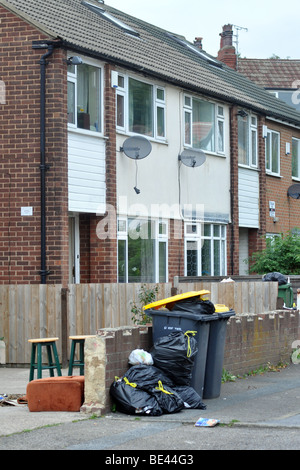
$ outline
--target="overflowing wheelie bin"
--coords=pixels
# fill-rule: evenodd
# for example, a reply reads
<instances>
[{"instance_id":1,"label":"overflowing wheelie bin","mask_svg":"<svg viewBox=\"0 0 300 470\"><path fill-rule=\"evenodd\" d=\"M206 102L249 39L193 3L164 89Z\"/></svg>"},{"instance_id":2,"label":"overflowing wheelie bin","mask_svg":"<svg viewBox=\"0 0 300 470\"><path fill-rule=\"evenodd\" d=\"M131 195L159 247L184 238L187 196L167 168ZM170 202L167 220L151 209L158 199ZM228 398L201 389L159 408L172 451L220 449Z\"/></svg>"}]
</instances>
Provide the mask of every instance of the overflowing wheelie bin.
<instances>
[{"instance_id":1,"label":"overflowing wheelie bin","mask_svg":"<svg viewBox=\"0 0 300 470\"><path fill-rule=\"evenodd\" d=\"M191 385L200 396L202 398L215 398L220 395L225 344L226 334L226 327L228 319L236 313L232 310L230 310L224 306L214 305L205 297L211 292L203 289L202 291L194 291L174 296L149 304L144 307L148 315L152 317L153 344L160 338L176 331L194 332L197 343L198 350L194 360Z\"/></svg>"}]
</instances>

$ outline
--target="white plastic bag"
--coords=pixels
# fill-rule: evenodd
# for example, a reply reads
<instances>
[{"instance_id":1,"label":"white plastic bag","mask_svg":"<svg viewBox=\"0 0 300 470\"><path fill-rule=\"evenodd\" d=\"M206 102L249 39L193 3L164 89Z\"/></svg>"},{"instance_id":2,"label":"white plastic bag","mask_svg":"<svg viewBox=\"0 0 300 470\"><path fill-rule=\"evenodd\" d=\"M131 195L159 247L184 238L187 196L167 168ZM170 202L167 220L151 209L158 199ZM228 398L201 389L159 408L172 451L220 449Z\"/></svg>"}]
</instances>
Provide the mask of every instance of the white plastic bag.
<instances>
[{"instance_id":1,"label":"white plastic bag","mask_svg":"<svg viewBox=\"0 0 300 470\"><path fill-rule=\"evenodd\" d=\"M153 365L153 359L151 354L147 352L142 349L135 349L130 353L128 361L130 365L137 365L142 364L149 365Z\"/></svg>"}]
</instances>

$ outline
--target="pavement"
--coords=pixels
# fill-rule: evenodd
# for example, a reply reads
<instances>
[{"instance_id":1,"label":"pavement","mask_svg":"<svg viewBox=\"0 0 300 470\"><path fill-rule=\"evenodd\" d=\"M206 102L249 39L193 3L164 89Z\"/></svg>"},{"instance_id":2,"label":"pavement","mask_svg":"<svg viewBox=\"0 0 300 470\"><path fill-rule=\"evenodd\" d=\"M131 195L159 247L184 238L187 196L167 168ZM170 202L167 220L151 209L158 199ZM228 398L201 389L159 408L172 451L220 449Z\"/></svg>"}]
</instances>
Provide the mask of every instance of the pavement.
<instances>
[{"instance_id":1,"label":"pavement","mask_svg":"<svg viewBox=\"0 0 300 470\"><path fill-rule=\"evenodd\" d=\"M195 429L195 423L199 417L217 419L223 426L232 427L241 435L241 428L255 429L256 438L261 441L256 445L262 445L265 438L259 438L260 434L265 437L266 431L275 430L278 435L283 436L282 431L290 432L293 440L292 448L300 449L300 365L292 364L277 371L238 379L233 382L222 384L220 397L208 400L203 400L207 407L207 410L184 410L174 414L165 414L159 417L141 417L129 416L119 413L110 413L103 418L98 419L102 439L97 441L97 448L138 449L137 438L142 439L143 435L137 426L143 426L143 432L151 434L153 444L157 436L157 448L169 449L159 438L159 433L169 431L170 437L174 429L174 440L179 437L175 430L178 426L191 436ZM80 449L82 444L76 432L72 438L71 423L77 422L77 426L84 427L86 439L92 426L98 426L97 420L90 420L88 415L78 412L46 412L34 413L29 411L27 405L13 406L0 406L0 449L6 449L10 442L11 448L26 448L26 440L38 430L56 425L62 425L63 432L59 442L53 443L51 448L56 448L60 446L70 449ZM25 395L29 376L29 370L16 368L0 367L0 394L15 395ZM15 434L30 430L25 440L24 433L22 440ZM124 440L124 436L131 436L132 448ZM111 435L113 426L118 428L115 434ZM88 445L92 446L92 437ZM186 447L190 441L186 438ZM62 439L68 439L64 445ZM67 375L67 371L63 371L63 375ZM174 442L174 448L179 445ZM56 433L58 439L58 426ZM280 442L279 437L276 442Z\"/></svg>"}]
</instances>

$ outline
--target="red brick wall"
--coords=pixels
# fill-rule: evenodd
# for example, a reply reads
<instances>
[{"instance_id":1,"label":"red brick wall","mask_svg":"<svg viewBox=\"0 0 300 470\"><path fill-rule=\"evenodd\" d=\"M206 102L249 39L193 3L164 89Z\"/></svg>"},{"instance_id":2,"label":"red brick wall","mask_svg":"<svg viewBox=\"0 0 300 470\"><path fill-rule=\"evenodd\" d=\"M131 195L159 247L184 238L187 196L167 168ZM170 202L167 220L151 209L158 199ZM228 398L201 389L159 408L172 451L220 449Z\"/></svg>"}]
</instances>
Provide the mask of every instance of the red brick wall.
<instances>
[{"instance_id":1,"label":"red brick wall","mask_svg":"<svg viewBox=\"0 0 300 470\"><path fill-rule=\"evenodd\" d=\"M230 161L231 181L231 214L232 220L228 227L227 252L227 259L228 275L239 274L239 216L238 193L238 130L237 117L238 107L232 106L230 113L231 126L230 129L230 155L231 163Z\"/></svg>"},{"instance_id":2,"label":"red brick wall","mask_svg":"<svg viewBox=\"0 0 300 470\"><path fill-rule=\"evenodd\" d=\"M299 200L295 200L287 196L288 187L298 182L292 179L292 154L286 156L286 142L289 142L292 150L292 137L300 138L300 131L274 122L268 121L267 125L269 129L280 132L280 177L267 175L266 178L266 227L266 231L272 233L277 233L286 232L295 227L300 227L300 205ZM269 201L275 201L276 205L276 216L280 219L275 224L269 214Z\"/></svg>"},{"instance_id":3,"label":"red brick wall","mask_svg":"<svg viewBox=\"0 0 300 470\"><path fill-rule=\"evenodd\" d=\"M107 212L104 217L98 217L91 215L90 224L90 278L89 282L94 283L100 282L101 283L117 282L117 208L116 165L116 137L115 124L116 120L115 97L115 89L111 87L111 73L112 67L109 65L105 65L105 89L104 94L105 98L104 111L105 135L108 138L106 142L106 192ZM97 228L98 223L99 225L102 236L98 237ZM107 236L105 236L104 230L107 230Z\"/></svg>"},{"instance_id":4,"label":"red brick wall","mask_svg":"<svg viewBox=\"0 0 300 470\"><path fill-rule=\"evenodd\" d=\"M169 282L173 282L174 276L184 276L184 227L182 221L177 221L171 220L169 226L169 231L168 254L168 278Z\"/></svg>"},{"instance_id":5,"label":"red brick wall","mask_svg":"<svg viewBox=\"0 0 300 470\"><path fill-rule=\"evenodd\" d=\"M0 283L40 283L40 131L40 58L46 50L32 50L32 41L44 39L34 28L11 13L0 7L1 24L0 37L1 53L0 80L4 81L6 88L6 103L0 105L0 130L1 134L0 149L0 192L2 211L0 223ZM68 262L67 239L67 161L66 84L63 80L67 68L62 66L63 52L56 49L47 66L46 78L47 101L46 110L46 163L51 166L46 176L47 232L47 267L52 273L49 279L53 282L67 282L67 274L66 267ZM21 207L33 207L33 216L27 217L21 216Z\"/></svg>"},{"instance_id":6,"label":"red brick wall","mask_svg":"<svg viewBox=\"0 0 300 470\"><path fill-rule=\"evenodd\" d=\"M257 369L268 364L276 365L282 362L290 363L292 344L300 338L299 312L277 311L258 315L240 315L230 318L227 324L223 368L232 374L241 375ZM129 367L128 358L133 349L143 349L151 353L152 343L152 327L126 327L113 329L103 329L98 331L98 335L105 339L105 346L103 351L104 357L102 363L106 363L105 370L105 391L106 399L105 406L97 407L97 403L85 403L81 410L85 412L105 413L111 411L112 402L110 396L109 390L116 377L122 377ZM96 367L95 360L91 367Z\"/></svg>"}]
</instances>

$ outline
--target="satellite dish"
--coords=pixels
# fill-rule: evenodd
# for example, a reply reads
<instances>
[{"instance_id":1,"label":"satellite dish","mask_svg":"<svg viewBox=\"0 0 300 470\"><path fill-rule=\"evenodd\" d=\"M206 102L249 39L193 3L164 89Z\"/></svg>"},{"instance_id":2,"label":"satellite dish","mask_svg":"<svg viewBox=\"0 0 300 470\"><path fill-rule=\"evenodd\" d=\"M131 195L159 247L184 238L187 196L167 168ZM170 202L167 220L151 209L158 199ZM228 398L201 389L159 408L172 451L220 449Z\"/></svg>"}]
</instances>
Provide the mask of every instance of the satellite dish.
<instances>
[{"instance_id":1,"label":"satellite dish","mask_svg":"<svg viewBox=\"0 0 300 470\"><path fill-rule=\"evenodd\" d=\"M206 160L206 154L201 150L184 150L179 157L179 159L185 166L193 168L198 167L204 164Z\"/></svg>"},{"instance_id":2,"label":"satellite dish","mask_svg":"<svg viewBox=\"0 0 300 470\"><path fill-rule=\"evenodd\" d=\"M291 186L290 187L288 190L288 196L294 199L300 199L300 184L295 184Z\"/></svg>"},{"instance_id":3,"label":"satellite dish","mask_svg":"<svg viewBox=\"0 0 300 470\"><path fill-rule=\"evenodd\" d=\"M120 150L124 152L126 156L127 156L132 159L136 160L140 160L146 157L150 154L152 150L152 146L150 142L144 137L140 136L134 136L127 139L126 140Z\"/></svg>"}]
</instances>

